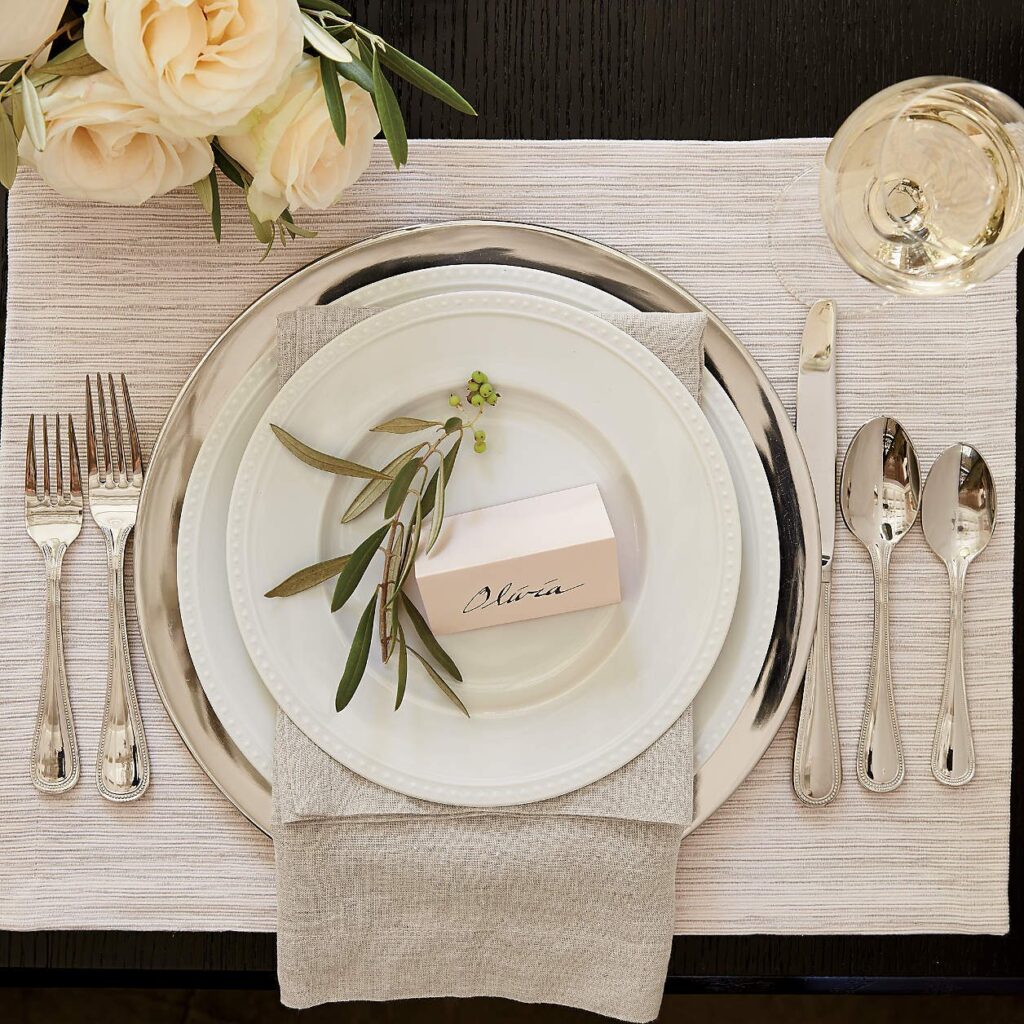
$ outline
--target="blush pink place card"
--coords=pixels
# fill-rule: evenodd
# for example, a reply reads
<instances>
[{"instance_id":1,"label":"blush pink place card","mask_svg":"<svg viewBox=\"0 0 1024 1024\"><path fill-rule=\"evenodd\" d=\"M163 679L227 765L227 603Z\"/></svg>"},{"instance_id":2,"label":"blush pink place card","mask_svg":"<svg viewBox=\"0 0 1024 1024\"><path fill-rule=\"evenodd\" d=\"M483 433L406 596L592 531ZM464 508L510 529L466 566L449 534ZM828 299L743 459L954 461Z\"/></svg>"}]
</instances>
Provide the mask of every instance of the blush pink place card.
<instances>
[{"instance_id":1,"label":"blush pink place card","mask_svg":"<svg viewBox=\"0 0 1024 1024\"><path fill-rule=\"evenodd\" d=\"M447 517L439 539L430 555L421 554L414 563L415 585L433 633L442 635L612 604L621 601L616 540L604 503L597 486L592 484Z\"/></svg>"}]
</instances>

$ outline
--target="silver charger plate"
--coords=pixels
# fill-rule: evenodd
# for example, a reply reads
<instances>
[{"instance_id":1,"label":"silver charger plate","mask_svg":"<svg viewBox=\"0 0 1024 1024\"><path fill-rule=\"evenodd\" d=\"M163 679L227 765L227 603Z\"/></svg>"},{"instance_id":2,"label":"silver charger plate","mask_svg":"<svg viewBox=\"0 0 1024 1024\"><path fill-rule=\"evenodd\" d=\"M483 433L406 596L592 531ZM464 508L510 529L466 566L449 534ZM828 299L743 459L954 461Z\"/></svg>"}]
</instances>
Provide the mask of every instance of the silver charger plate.
<instances>
[{"instance_id":1,"label":"silver charger plate","mask_svg":"<svg viewBox=\"0 0 1024 1024\"><path fill-rule=\"evenodd\" d=\"M751 771L775 735L801 685L815 622L819 582L820 544L812 486L796 434L777 395L752 357L720 320L680 286L645 265L613 249L578 236L537 226L487 221L463 221L408 228L372 238L327 255L286 278L249 307L220 336L190 375L170 410L153 451L143 491L135 534L135 601L146 655L163 704L190 752L226 797L261 830L271 833L271 787L227 735L206 698L190 656L180 618L176 573L178 525L186 486L198 452L223 403L253 364L274 345L277 314L305 305L326 304L355 289L396 274L454 263L492 263L528 267L568 276L601 289L646 312L706 312L705 361L740 413L762 458L775 504L783 569L774 635L764 664L735 723L695 778L693 830L720 806Z\"/></svg>"}]
</instances>

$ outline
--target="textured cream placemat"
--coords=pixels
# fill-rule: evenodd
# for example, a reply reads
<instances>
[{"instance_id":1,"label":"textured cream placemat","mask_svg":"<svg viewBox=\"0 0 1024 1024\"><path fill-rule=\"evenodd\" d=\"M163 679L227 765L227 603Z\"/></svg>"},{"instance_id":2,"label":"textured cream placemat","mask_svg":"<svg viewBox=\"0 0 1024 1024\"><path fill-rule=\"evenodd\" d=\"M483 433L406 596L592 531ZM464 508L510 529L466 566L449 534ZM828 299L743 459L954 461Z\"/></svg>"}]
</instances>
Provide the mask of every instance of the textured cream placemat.
<instances>
[{"instance_id":1,"label":"textured cream placemat","mask_svg":"<svg viewBox=\"0 0 1024 1024\"><path fill-rule=\"evenodd\" d=\"M303 220L321 233L260 263L237 195L225 187L224 243L213 243L191 193L183 192L131 211L63 201L22 171L9 204L10 274L0 480L0 928L273 929L275 919L271 846L242 819L196 766L161 709L135 633L134 666L152 752L154 779L149 795L135 805L111 806L98 797L87 772L66 798L41 797L28 784L27 759L38 689L43 599L41 559L24 532L21 490L26 415L60 409L82 416L84 372L122 369L130 375L143 442L150 447L174 395L202 353L237 313L288 272L339 246L406 224L472 217L529 221L588 235L637 257L681 282L726 320L757 358L792 412L797 351L805 310L781 285L767 256L770 216L781 190L824 151L820 139L754 143L594 142L413 142L409 167L397 175L379 145L370 170L339 207ZM722 809L682 845L677 885L677 932L1003 932L1007 926L1015 385L1015 279L1012 269L970 295L902 303L839 322L839 449L863 420L885 411L901 418L917 444L923 470L949 442L972 440L990 459L1002 502L996 538L968 577L967 669L979 767L976 782L957 792L933 782L927 765L945 659L946 576L917 529L899 546L892 570L893 667L908 766L908 781L892 796L872 796L858 789L852 768L871 639L871 581L866 554L840 526L832 592L835 670L846 779L838 801L825 811L803 808L791 790L793 716L748 780ZM102 541L89 523L65 561L65 635L79 743L86 768L95 754L103 698L106 619Z\"/></svg>"}]
</instances>

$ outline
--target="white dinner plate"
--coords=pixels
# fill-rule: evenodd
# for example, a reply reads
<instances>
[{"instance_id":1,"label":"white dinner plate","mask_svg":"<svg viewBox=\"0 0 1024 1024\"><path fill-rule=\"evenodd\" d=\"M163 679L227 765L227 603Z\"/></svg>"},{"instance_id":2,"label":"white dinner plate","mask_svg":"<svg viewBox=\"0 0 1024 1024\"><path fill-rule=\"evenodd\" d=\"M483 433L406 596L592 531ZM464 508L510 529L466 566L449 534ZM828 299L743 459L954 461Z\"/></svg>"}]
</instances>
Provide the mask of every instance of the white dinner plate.
<instances>
[{"instance_id":1,"label":"white dinner plate","mask_svg":"<svg viewBox=\"0 0 1024 1024\"><path fill-rule=\"evenodd\" d=\"M231 608L225 561L225 540L229 500L239 463L257 422L278 390L276 353L272 351L254 366L236 388L207 435L190 477L182 510L178 541L178 584L181 615L192 660L209 700L228 735L266 779L271 779L276 705L248 657ZM737 605L723 649L693 704L695 760L698 771L732 725L748 694L749 682L760 671L771 637L778 595L780 565L777 526L769 484L755 446L736 409L714 377L705 370L700 404L724 451L736 489L740 513L743 555ZM445 266L395 275L351 292L339 301L349 305L370 305L387 308L416 297L465 290L502 290L552 297L575 307L603 312L628 311L633 307L604 291L563 276L531 269L490 264Z\"/></svg>"},{"instance_id":2,"label":"white dinner plate","mask_svg":"<svg viewBox=\"0 0 1024 1024\"><path fill-rule=\"evenodd\" d=\"M699 406L669 369L634 339L596 317L547 298L504 293L470 292L415 299L362 322L312 356L282 388L257 426L239 468L229 511L226 565L236 617L251 660L280 706L324 751L372 781L423 799L492 806L551 797L596 780L639 754L671 724L696 695L718 656L731 621L739 581L741 542L737 501L725 457ZM339 518L358 488L358 482L326 476L298 461L276 441L269 427L276 422L315 447L344 453L364 464L384 464L398 450L394 436L367 433L372 424L399 414L437 417L448 393L476 367L486 367L505 397L488 417L489 453L454 472L447 505L454 512L596 481L603 495L618 539L622 604L449 637L445 643L467 679L459 691L474 717L465 719L422 677L412 678L402 711L394 713L394 666L382 666L374 649L361 688L342 714L334 712L335 690L357 620L375 585L372 570L342 612L330 614L328 584L288 599L266 600L263 593L297 568L353 549L371 528L364 520L342 527Z\"/></svg>"}]
</instances>

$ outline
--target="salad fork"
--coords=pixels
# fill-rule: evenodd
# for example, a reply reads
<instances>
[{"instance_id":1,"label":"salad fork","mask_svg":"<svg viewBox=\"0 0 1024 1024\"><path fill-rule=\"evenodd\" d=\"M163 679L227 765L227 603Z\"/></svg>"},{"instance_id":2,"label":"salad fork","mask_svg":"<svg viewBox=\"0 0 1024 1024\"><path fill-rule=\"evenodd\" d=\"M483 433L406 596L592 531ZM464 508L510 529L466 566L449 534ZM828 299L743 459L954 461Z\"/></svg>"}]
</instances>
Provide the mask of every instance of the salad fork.
<instances>
[{"instance_id":1,"label":"salad fork","mask_svg":"<svg viewBox=\"0 0 1024 1024\"><path fill-rule=\"evenodd\" d=\"M94 417L91 382L86 376L86 412L89 491L88 499L91 516L105 537L107 550L109 638L106 696L97 761L97 784L100 794L110 801L125 802L141 797L150 783L150 768L146 741L131 668L124 605L124 557L128 538L135 525L143 480L142 452L125 376L121 375L125 428L123 428L112 374L108 376L111 409L109 418L103 381L97 373L98 417ZM101 445L97 445L95 420L99 418ZM125 457L125 432L130 450L130 464ZM102 472L98 460L102 453Z\"/></svg>"},{"instance_id":2,"label":"salad fork","mask_svg":"<svg viewBox=\"0 0 1024 1024\"><path fill-rule=\"evenodd\" d=\"M61 793L73 787L79 779L79 759L64 659L61 602L61 574L63 557L68 547L79 535L84 517L79 458L72 418L67 416L69 454L68 467L69 489L65 491L59 415L55 417L55 489L51 488L49 441L47 418L43 416L43 486L41 495L38 489L35 450L35 415L29 418L25 481L25 508L27 532L43 553L47 586L46 619L41 689L31 754L31 779L36 788L45 793Z\"/></svg>"}]
</instances>

